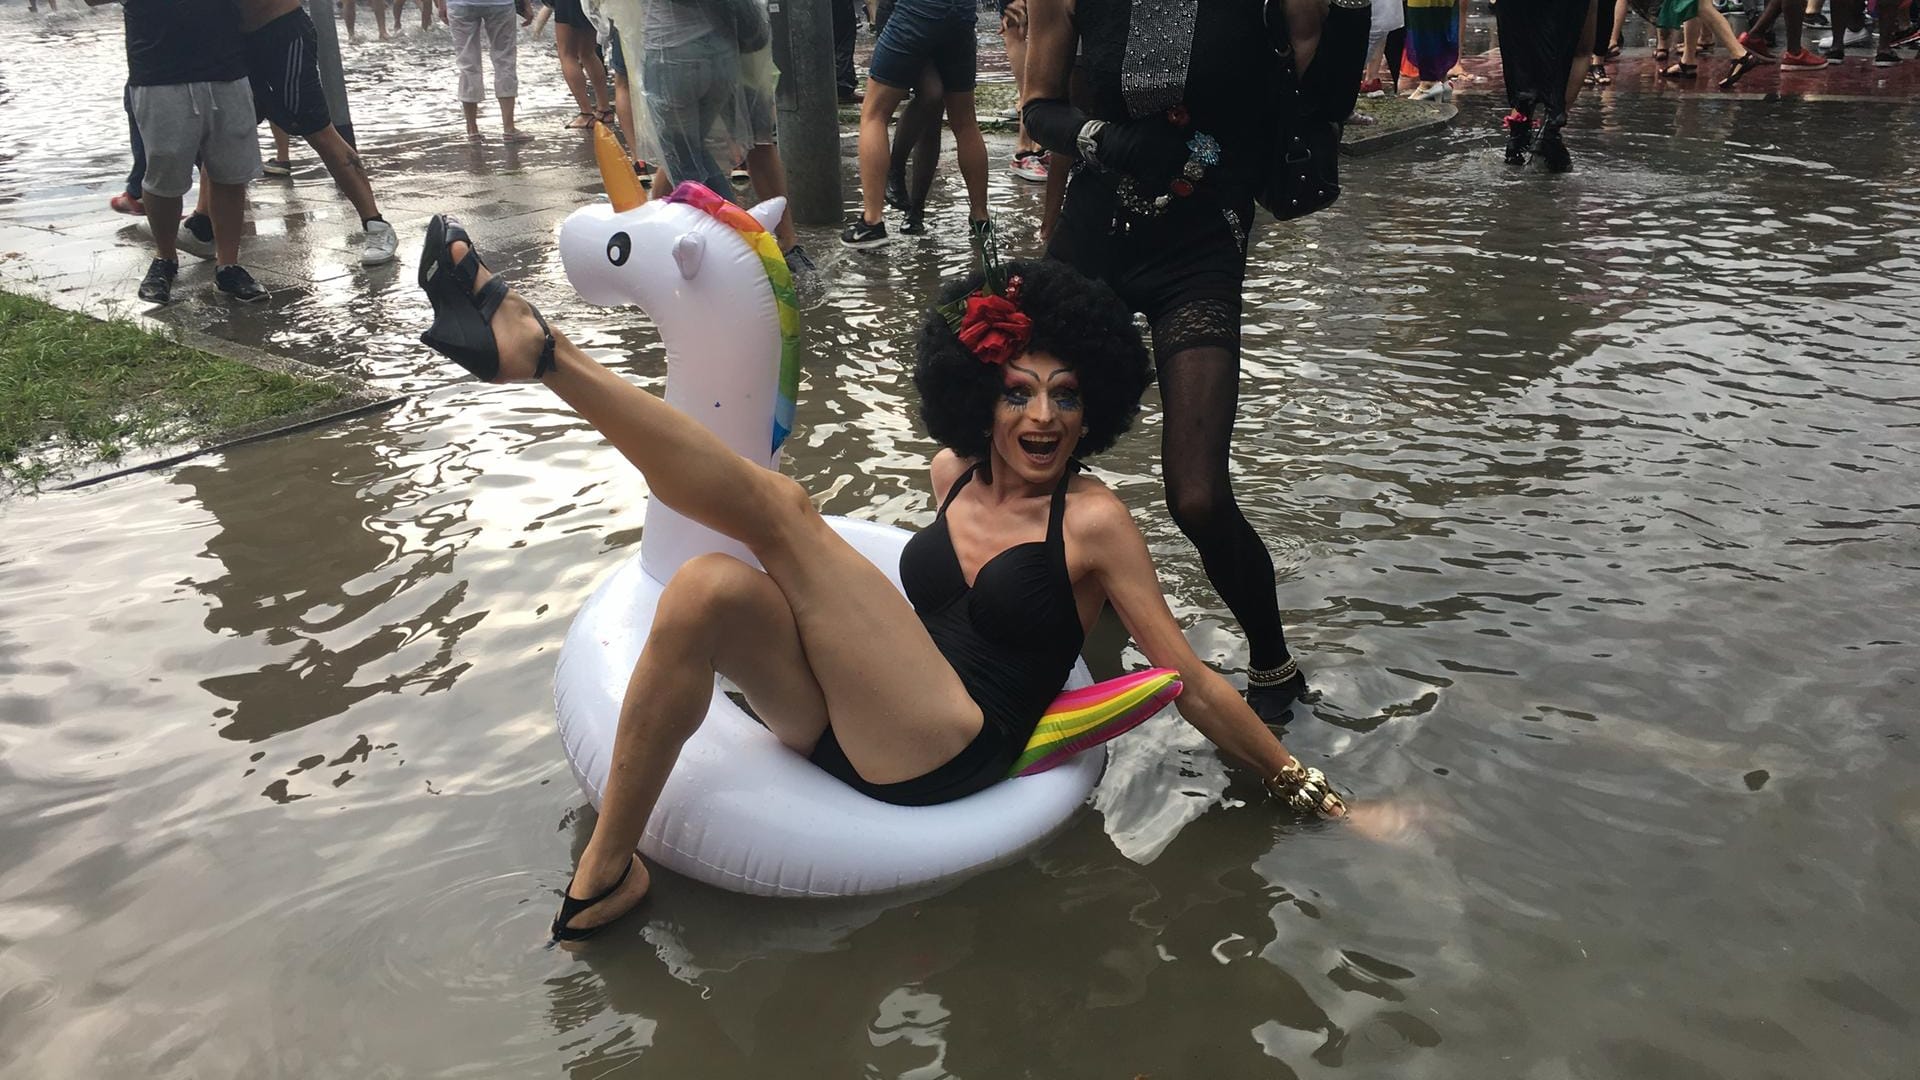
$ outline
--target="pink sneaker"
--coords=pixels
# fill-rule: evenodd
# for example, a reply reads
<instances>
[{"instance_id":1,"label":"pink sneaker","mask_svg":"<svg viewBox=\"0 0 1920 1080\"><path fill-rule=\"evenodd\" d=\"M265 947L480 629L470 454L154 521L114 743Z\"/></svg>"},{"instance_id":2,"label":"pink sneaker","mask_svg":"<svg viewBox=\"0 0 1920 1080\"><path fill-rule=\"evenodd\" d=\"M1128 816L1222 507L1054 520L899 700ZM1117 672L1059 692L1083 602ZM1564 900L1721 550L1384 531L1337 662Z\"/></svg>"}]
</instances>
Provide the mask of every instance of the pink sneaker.
<instances>
[{"instance_id":1,"label":"pink sneaker","mask_svg":"<svg viewBox=\"0 0 1920 1080\"><path fill-rule=\"evenodd\" d=\"M133 216L145 216L143 201L122 192L110 197L110 207L116 212Z\"/></svg>"}]
</instances>

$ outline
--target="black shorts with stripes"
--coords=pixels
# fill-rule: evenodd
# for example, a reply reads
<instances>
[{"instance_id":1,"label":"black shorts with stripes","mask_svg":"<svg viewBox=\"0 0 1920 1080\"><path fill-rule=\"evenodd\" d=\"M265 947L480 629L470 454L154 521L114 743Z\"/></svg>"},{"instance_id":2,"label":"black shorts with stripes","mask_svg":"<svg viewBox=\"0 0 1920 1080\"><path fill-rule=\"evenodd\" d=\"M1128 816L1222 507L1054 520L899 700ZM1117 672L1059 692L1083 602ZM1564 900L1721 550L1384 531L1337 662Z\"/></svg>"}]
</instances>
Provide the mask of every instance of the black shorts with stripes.
<instances>
[{"instance_id":1,"label":"black shorts with stripes","mask_svg":"<svg viewBox=\"0 0 1920 1080\"><path fill-rule=\"evenodd\" d=\"M304 8L297 7L245 36L249 76L258 119L269 120L291 135L304 137L318 132L332 123L322 88L317 60L317 34L313 21Z\"/></svg>"}]
</instances>

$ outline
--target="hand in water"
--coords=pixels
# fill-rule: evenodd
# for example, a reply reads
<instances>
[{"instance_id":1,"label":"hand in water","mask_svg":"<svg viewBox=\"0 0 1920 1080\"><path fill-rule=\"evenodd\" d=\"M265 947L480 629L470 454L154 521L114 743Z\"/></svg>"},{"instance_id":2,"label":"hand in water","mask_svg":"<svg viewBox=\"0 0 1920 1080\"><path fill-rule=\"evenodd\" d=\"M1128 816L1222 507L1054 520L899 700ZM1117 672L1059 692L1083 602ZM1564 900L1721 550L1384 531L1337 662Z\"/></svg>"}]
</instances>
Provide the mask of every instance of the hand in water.
<instances>
[{"instance_id":1,"label":"hand in water","mask_svg":"<svg viewBox=\"0 0 1920 1080\"><path fill-rule=\"evenodd\" d=\"M1426 831L1421 827L1427 815L1425 804L1403 801L1371 802L1348 805L1343 816L1347 827L1353 829L1366 838L1377 842L1405 845L1410 844Z\"/></svg>"}]
</instances>

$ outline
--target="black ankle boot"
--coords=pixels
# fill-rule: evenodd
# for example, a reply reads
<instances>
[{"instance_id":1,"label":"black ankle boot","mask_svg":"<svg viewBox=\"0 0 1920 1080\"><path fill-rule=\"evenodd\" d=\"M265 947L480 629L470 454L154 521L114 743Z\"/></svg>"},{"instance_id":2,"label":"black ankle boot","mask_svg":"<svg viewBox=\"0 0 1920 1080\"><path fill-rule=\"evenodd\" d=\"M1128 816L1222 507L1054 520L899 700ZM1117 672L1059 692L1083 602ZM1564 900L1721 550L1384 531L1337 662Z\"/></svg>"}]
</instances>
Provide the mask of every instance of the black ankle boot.
<instances>
[{"instance_id":1,"label":"black ankle boot","mask_svg":"<svg viewBox=\"0 0 1920 1080\"><path fill-rule=\"evenodd\" d=\"M1534 155L1542 160L1547 170L1554 173L1565 173L1571 170L1571 159L1562 136L1562 126L1566 118L1562 115L1550 118L1541 125L1534 147Z\"/></svg>"},{"instance_id":2,"label":"black ankle boot","mask_svg":"<svg viewBox=\"0 0 1920 1080\"><path fill-rule=\"evenodd\" d=\"M1267 671L1251 671L1245 697L1248 704L1264 723L1275 726L1284 725L1291 719L1291 705L1307 691L1307 683L1295 660L1290 658L1278 668Z\"/></svg>"}]
</instances>

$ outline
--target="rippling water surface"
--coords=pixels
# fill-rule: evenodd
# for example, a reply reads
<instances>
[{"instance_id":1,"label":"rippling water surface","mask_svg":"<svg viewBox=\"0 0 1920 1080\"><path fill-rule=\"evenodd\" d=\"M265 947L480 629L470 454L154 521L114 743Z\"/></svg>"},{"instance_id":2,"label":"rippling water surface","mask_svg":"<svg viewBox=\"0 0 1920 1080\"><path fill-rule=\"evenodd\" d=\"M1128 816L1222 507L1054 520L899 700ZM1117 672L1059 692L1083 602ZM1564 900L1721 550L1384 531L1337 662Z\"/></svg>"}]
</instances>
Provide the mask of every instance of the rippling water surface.
<instances>
[{"instance_id":1,"label":"rippling water surface","mask_svg":"<svg viewBox=\"0 0 1920 1080\"><path fill-rule=\"evenodd\" d=\"M1486 101L1454 135L1353 166L1351 193L1334 212L1260 234L1235 468L1242 502L1275 551L1288 620L1320 696L1286 735L1365 801L1392 800L1419 812L1397 843L1281 820L1191 732L1162 721L1121 742L1094 805L1032 857L928 899L812 904L738 898L662 874L652 907L577 958L539 945L588 817L552 734L550 674L568 620L597 579L637 548L645 490L624 463L539 391L458 383L427 391L396 411L98 487L0 506L0 1071L19 1076L1183 1076L1900 1077L1920 1052L1920 799L1913 728L1920 618L1920 369L1914 348L1920 176L1906 108L1616 97L1580 116L1573 176L1515 175L1499 165ZM886 259L838 258L807 317L811 354L790 467L834 511L916 526L931 518L902 363L917 303L965 254L956 240L899 243ZM1147 529L1170 597L1196 645L1237 676L1245 657L1193 554L1157 504L1156 410L1101 466ZM659 346L638 316L569 302L550 252L521 257L527 287L588 344L650 386L664 374ZM8 200L26 197L21 156L102 193L118 158L113 37L73 18L99 71L92 168L28 139L0 152ZM35 54L11 50L0 92L5 128L77 137L26 82ZM367 54L420 94L445 91L418 40ZM398 385L442 382L442 368L397 344L364 370ZM1011 232L1030 236L1035 194L995 179ZM1139 663L1111 632L1096 640L1099 666ZM368 339L404 342L414 325L378 325ZM402 139L368 112L362 140Z\"/></svg>"}]
</instances>

